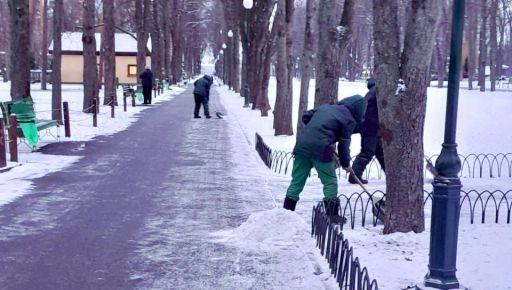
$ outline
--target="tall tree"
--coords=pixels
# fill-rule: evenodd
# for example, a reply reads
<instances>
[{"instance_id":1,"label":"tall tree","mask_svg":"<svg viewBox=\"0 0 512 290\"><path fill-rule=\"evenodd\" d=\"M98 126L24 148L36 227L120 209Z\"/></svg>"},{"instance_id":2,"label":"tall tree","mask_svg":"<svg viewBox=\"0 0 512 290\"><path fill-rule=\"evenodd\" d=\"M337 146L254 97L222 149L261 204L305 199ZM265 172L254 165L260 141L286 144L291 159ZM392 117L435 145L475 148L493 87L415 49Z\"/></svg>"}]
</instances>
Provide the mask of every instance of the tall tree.
<instances>
[{"instance_id":1,"label":"tall tree","mask_svg":"<svg viewBox=\"0 0 512 290\"><path fill-rule=\"evenodd\" d=\"M10 33L10 64L9 73L11 81L10 95L13 100L23 98L30 97L30 33L29 10L29 4L28 0L8 0L11 24Z\"/></svg>"},{"instance_id":2,"label":"tall tree","mask_svg":"<svg viewBox=\"0 0 512 290\"><path fill-rule=\"evenodd\" d=\"M380 126L383 140L386 169L387 200L384 233L403 232L413 231L417 233L424 231L423 192L423 160L424 156L423 145L423 132L426 109L427 89L427 82L434 41L436 32L433 28L437 27L443 0L413 0L407 3L405 8L409 12L406 21L403 47L400 41L400 29L398 13L398 1L392 0L373 0L374 23L375 63L375 75L377 86ZM398 80L403 80L404 84L397 87Z\"/></svg>"},{"instance_id":3,"label":"tall tree","mask_svg":"<svg viewBox=\"0 0 512 290\"><path fill-rule=\"evenodd\" d=\"M53 15L53 56L52 79L52 119L61 122L62 120L62 113L61 109L62 97L61 72L62 54L62 32L63 18L62 16L64 12L63 0L54 0Z\"/></svg>"},{"instance_id":4,"label":"tall tree","mask_svg":"<svg viewBox=\"0 0 512 290\"><path fill-rule=\"evenodd\" d=\"M475 76L475 72L477 67L477 49L478 27L478 3L475 2L481 0L469 0L467 7L467 42L469 47L468 50L468 86L469 90L473 90L473 80Z\"/></svg>"},{"instance_id":5,"label":"tall tree","mask_svg":"<svg viewBox=\"0 0 512 290\"><path fill-rule=\"evenodd\" d=\"M481 0L480 12L480 16L481 21L480 25L479 46L479 61L478 80L480 88L480 91L485 92L486 88L486 70L488 53L487 40L487 33L488 13L488 9L487 5L488 0Z\"/></svg>"},{"instance_id":6,"label":"tall tree","mask_svg":"<svg viewBox=\"0 0 512 290\"><path fill-rule=\"evenodd\" d=\"M171 30L172 40L172 57L171 62L172 72L172 83L177 83L181 81L183 72L182 69L183 62L182 41L182 24L181 26L182 9L183 5L182 0L171 0L171 7L173 15L172 20Z\"/></svg>"},{"instance_id":7,"label":"tall tree","mask_svg":"<svg viewBox=\"0 0 512 290\"><path fill-rule=\"evenodd\" d=\"M163 62L164 68L164 78L170 79L171 75L171 57L170 59L171 53L171 24L170 17L171 13L169 1L163 1L163 23L164 29L163 33L164 49L164 58Z\"/></svg>"},{"instance_id":8,"label":"tall tree","mask_svg":"<svg viewBox=\"0 0 512 290\"><path fill-rule=\"evenodd\" d=\"M98 82L97 67L96 43L95 32L95 0L83 0L83 33L82 37L84 65L83 70L83 81L84 89L83 108L84 112L92 113L94 111L90 107L94 99L98 100L97 80Z\"/></svg>"},{"instance_id":9,"label":"tall tree","mask_svg":"<svg viewBox=\"0 0 512 290\"><path fill-rule=\"evenodd\" d=\"M42 27L43 31L42 40L42 67L41 88L43 90L47 90L47 80L48 58L48 0L42 0L43 4L42 13Z\"/></svg>"},{"instance_id":10,"label":"tall tree","mask_svg":"<svg viewBox=\"0 0 512 290\"><path fill-rule=\"evenodd\" d=\"M338 2L334 0L320 0L319 4L318 27L318 48L316 70L315 107L328 103L332 104L336 102L338 97L338 85L340 73L340 66L343 54L345 53L352 36L352 17L354 10L354 4L353 0L344 0L343 11L340 22L338 19L338 14L337 9L333 9Z\"/></svg>"},{"instance_id":11,"label":"tall tree","mask_svg":"<svg viewBox=\"0 0 512 290\"><path fill-rule=\"evenodd\" d=\"M490 33L490 71L491 91L496 91L496 81L499 77L497 64L498 54L498 50L497 27L499 4L498 0L491 0L490 15L489 21L490 23L489 27Z\"/></svg>"},{"instance_id":12,"label":"tall tree","mask_svg":"<svg viewBox=\"0 0 512 290\"><path fill-rule=\"evenodd\" d=\"M109 104L112 100L113 97L116 101L116 71L115 66L116 60L115 37L114 9L114 0L103 0L103 7L104 35L104 39L103 39L105 47L104 56L104 77L105 81L104 98L104 104Z\"/></svg>"},{"instance_id":13,"label":"tall tree","mask_svg":"<svg viewBox=\"0 0 512 290\"><path fill-rule=\"evenodd\" d=\"M277 82L277 90L276 103L274 113L274 127L276 136L283 135L293 135L292 118L292 113L293 91L291 82L292 71L290 68L290 51L289 44L291 47L290 30L293 8L293 0L278 0L276 16L277 34L276 48L277 52L276 78Z\"/></svg>"},{"instance_id":14,"label":"tall tree","mask_svg":"<svg viewBox=\"0 0 512 290\"><path fill-rule=\"evenodd\" d=\"M308 107L310 79L312 78L313 68L314 41L315 39L313 31L313 24L315 16L317 12L317 0L307 0L306 7L306 15L304 33L304 42L303 51L301 59L301 82L298 114L297 129L297 139L305 126L301 118L304 110L305 112Z\"/></svg>"},{"instance_id":15,"label":"tall tree","mask_svg":"<svg viewBox=\"0 0 512 290\"><path fill-rule=\"evenodd\" d=\"M150 18L150 14L151 0L135 0L135 16L137 39L137 71L139 75L145 68L146 64L147 48L147 44L149 37ZM138 79L139 84L141 79Z\"/></svg>"},{"instance_id":16,"label":"tall tree","mask_svg":"<svg viewBox=\"0 0 512 290\"><path fill-rule=\"evenodd\" d=\"M162 55L163 55L161 43L161 27L162 19L161 21L162 12L160 8L160 0L152 0L152 16L153 24L152 22L151 41L152 51L151 64L152 70L156 79L161 79L162 71Z\"/></svg>"}]
</instances>

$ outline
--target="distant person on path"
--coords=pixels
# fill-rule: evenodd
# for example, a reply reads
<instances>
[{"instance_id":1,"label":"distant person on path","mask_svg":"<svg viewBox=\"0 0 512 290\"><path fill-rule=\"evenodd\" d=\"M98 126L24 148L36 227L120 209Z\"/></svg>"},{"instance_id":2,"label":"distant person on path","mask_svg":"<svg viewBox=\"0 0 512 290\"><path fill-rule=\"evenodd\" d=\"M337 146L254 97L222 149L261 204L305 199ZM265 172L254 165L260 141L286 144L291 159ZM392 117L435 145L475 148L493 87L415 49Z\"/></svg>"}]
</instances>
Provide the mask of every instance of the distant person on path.
<instances>
[{"instance_id":1,"label":"distant person on path","mask_svg":"<svg viewBox=\"0 0 512 290\"><path fill-rule=\"evenodd\" d=\"M385 167L381 136L379 132L379 122L377 100L376 84L374 78L369 78L367 81L367 86L369 90L365 97L367 104L367 108L364 119L360 129L361 137L361 151L357 156L352 166L355 174L362 182L364 184L368 184L367 180L362 179L362 175L368 165L372 160L375 155L382 168L385 172ZM349 178L348 180L352 185L357 183L352 174L349 174Z\"/></svg>"},{"instance_id":2,"label":"distant person on path","mask_svg":"<svg viewBox=\"0 0 512 290\"><path fill-rule=\"evenodd\" d=\"M293 152L295 156L292 174L292 180L287 192L283 208L294 211L300 195L312 168L315 168L322 183L324 196L323 202L329 219L334 223L344 223L345 219L339 215L340 201L338 197L338 184L334 160L335 144L338 143L338 152L342 168L350 173L350 148L351 136L362 122L366 107L366 103L363 97L357 95L345 99L333 105L325 104L314 110L306 112L301 119L306 125L302 134L297 141Z\"/></svg>"},{"instance_id":3,"label":"distant person on path","mask_svg":"<svg viewBox=\"0 0 512 290\"><path fill-rule=\"evenodd\" d=\"M139 75L139 78L143 81L141 81L143 92L144 101L143 104L151 104L152 102L152 98L153 78L153 74L148 65L143 72Z\"/></svg>"},{"instance_id":4,"label":"distant person on path","mask_svg":"<svg viewBox=\"0 0 512 290\"><path fill-rule=\"evenodd\" d=\"M209 111L209 97L211 85L213 84L213 77L208 75L204 75L203 77L194 82L194 91L193 91L195 103L194 118L202 118L199 114L201 103L203 106L204 114L207 119L211 118Z\"/></svg>"}]
</instances>

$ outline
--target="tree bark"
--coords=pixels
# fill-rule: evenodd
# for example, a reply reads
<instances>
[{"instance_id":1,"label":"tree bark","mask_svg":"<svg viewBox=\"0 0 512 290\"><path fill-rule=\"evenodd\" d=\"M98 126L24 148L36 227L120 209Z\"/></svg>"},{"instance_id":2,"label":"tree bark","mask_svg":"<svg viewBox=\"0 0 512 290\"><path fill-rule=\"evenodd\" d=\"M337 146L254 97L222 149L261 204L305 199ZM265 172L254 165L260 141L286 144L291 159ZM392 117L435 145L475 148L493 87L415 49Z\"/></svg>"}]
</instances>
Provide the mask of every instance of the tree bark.
<instances>
[{"instance_id":1,"label":"tree bark","mask_svg":"<svg viewBox=\"0 0 512 290\"><path fill-rule=\"evenodd\" d=\"M489 18L490 24L489 28L490 30L490 71L491 91L496 91L496 81L499 77L498 73L497 60L498 49L497 30L497 15L499 7L498 0L491 0L490 15L490 20Z\"/></svg>"},{"instance_id":2,"label":"tree bark","mask_svg":"<svg viewBox=\"0 0 512 290\"><path fill-rule=\"evenodd\" d=\"M42 23L43 32L42 39L42 67L41 88L43 90L47 90L47 81L48 59L48 0L43 0Z\"/></svg>"},{"instance_id":3,"label":"tree bark","mask_svg":"<svg viewBox=\"0 0 512 290\"><path fill-rule=\"evenodd\" d=\"M473 81L475 73L477 66L477 47L478 25L478 10L475 2L480 0L470 0L467 9L468 14L467 27L467 32L468 44L469 48L468 63L468 86L469 90L473 90Z\"/></svg>"},{"instance_id":4,"label":"tree bark","mask_svg":"<svg viewBox=\"0 0 512 290\"><path fill-rule=\"evenodd\" d=\"M97 99L98 95L97 82L98 81L97 66L96 42L95 35L95 0L84 0L83 5L83 33L82 37L84 62L83 79L84 90L83 107L83 112L92 113L93 111L91 107L92 103L92 100Z\"/></svg>"},{"instance_id":5,"label":"tree bark","mask_svg":"<svg viewBox=\"0 0 512 290\"><path fill-rule=\"evenodd\" d=\"M306 7L306 16L304 34L304 45L301 60L301 83L299 105L297 127L297 139L302 132L305 126L302 120L302 115L308 108L310 81L312 77L314 46L315 39L312 26L317 10L317 0L307 0Z\"/></svg>"},{"instance_id":6,"label":"tree bark","mask_svg":"<svg viewBox=\"0 0 512 290\"><path fill-rule=\"evenodd\" d=\"M29 10L29 4L28 0L8 0L11 24L10 31L10 63L9 74L11 81L10 95L12 100L30 97L30 33Z\"/></svg>"},{"instance_id":7,"label":"tree bark","mask_svg":"<svg viewBox=\"0 0 512 290\"><path fill-rule=\"evenodd\" d=\"M164 43L164 61L163 59L164 67L164 78L170 80L171 74L171 26L170 17L171 13L169 1L165 0L163 1L164 9L163 7L164 14L163 12L164 35L163 39Z\"/></svg>"},{"instance_id":8,"label":"tree bark","mask_svg":"<svg viewBox=\"0 0 512 290\"><path fill-rule=\"evenodd\" d=\"M115 64L116 60L115 49L115 34L114 11L114 0L103 0L103 14L105 34L104 41L105 46L104 57L104 77L105 81L104 96L104 105L107 105L111 103L112 99L116 100L116 71Z\"/></svg>"},{"instance_id":9,"label":"tree bark","mask_svg":"<svg viewBox=\"0 0 512 290\"><path fill-rule=\"evenodd\" d=\"M337 0L319 0L318 31L318 47L316 69L315 107L315 108L323 104L332 104L337 101L338 93L338 85L339 67L337 62L339 51L339 46L338 35L336 27L337 22L336 4Z\"/></svg>"},{"instance_id":10,"label":"tree bark","mask_svg":"<svg viewBox=\"0 0 512 290\"><path fill-rule=\"evenodd\" d=\"M181 12L182 4L180 0L172 0L172 8L173 12L171 33L172 35L172 56L171 60L172 72L172 82L175 84L182 80L182 57L183 56L181 42L182 42L181 27Z\"/></svg>"},{"instance_id":11,"label":"tree bark","mask_svg":"<svg viewBox=\"0 0 512 290\"><path fill-rule=\"evenodd\" d=\"M64 12L63 4L63 0L54 0L53 17L53 56L52 79L52 119L61 122L62 118L61 103L62 105L61 70L62 46L62 16Z\"/></svg>"},{"instance_id":12,"label":"tree bark","mask_svg":"<svg viewBox=\"0 0 512 290\"><path fill-rule=\"evenodd\" d=\"M152 18L153 22L151 36L152 50L151 65L152 69L155 79L161 79L162 71L162 64L161 33L161 28L160 30L161 23L160 14L161 16L159 5L159 0L152 0Z\"/></svg>"},{"instance_id":13,"label":"tree bark","mask_svg":"<svg viewBox=\"0 0 512 290\"><path fill-rule=\"evenodd\" d=\"M479 63L478 80L480 87L480 91L485 92L486 88L486 81L485 83L486 78L485 74L487 62L487 25L488 15L487 0L481 0L481 4L480 8L481 14L480 33L479 48Z\"/></svg>"},{"instance_id":14,"label":"tree bark","mask_svg":"<svg viewBox=\"0 0 512 290\"><path fill-rule=\"evenodd\" d=\"M426 108L426 100L427 80L434 42L435 30L442 5L442 0L412 0L407 8L409 12L404 38L403 51L400 47L400 31L398 21L398 2L391 0L373 0L374 7L375 75L376 79L381 133L383 138L386 167L387 201L384 234L413 231L417 233L424 231L423 192L423 131ZM397 83L400 78L406 83L404 88L397 87Z\"/></svg>"},{"instance_id":15,"label":"tree bark","mask_svg":"<svg viewBox=\"0 0 512 290\"><path fill-rule=\"evenodd\" d=\"M291 16L292 10L289 5L293 6L293 1L279 0L277 3L276 22L277 27L277 39L276 43L277 59L276 71L277 89L276 102L274 112L274 127L276 136L284 135L293 136L292 119L292 98L293 92L291 88L291 80L290 76L292 72L290 69L290 54L289 56L291 43L289 32L291 21Z\"/></svg>"},{"instance_id":16,"label":"tree bark","mask_svg":"<svg viewBox=\"0 0 512 290\"><path fill-rule=\"evenodd\" d=\"M145 68L146 64L147 48L147 44L149 36L148 31L148 20L150 16L150 0L136 0L135 5L135 15L137 38L137 74L140 74ZM137 77L137 83L140 84L141 80Z\"/></svg>"}]
</instances>

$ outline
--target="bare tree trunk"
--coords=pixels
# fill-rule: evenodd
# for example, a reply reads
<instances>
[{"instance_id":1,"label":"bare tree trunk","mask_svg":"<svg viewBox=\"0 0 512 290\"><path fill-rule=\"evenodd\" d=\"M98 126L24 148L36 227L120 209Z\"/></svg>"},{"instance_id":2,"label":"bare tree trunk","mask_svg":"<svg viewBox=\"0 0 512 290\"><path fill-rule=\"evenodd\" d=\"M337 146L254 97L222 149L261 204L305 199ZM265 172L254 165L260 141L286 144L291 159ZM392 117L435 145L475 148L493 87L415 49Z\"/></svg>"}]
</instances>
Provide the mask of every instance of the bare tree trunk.
<instances>
[{"instance_id":1,"label":"bare tree trunk","mask_svg":"<svg viewBox=\"0 0 512 290\"><path fill-rule=\"evenodd\" d=\"M496 91L496 81L498 77L497 57L498 51L497 28L497 15L499 7L498 0L491 0L490 15L490 47L490 71L491 91Z\"/></svg>"},{"instance_id":2,"label":"bare tree trunk","mask_svg":"<svg viewBox=\"0 0 512 290\"><path fill-rule=\"evenodd\" d=\"M306 15L304 35L304 42L303 53L301 59L301 82L297 128L297 139L305 126L301 119L303 112L308 108L310 80L312 76L314 47L314 43L315 39L312 26L317 10L317 0L307 0L306 7Z\"/></svg>"},{"instance_id":3,"label":"bare tree trunk","mask_svg":"<svg viewBox=\"0 0 512 290\"><path fill-rule=\"evenodd\" d=\"M486 88L486 78L485 74L487 62L487 33L486 35L487 27L488 11L487 4L487 0L482 0L480 8L481 14L480 32L479 49L480 50L479 55L479 64L478 79L480 87L480 91L485 92Z\"/></svg>"},{"instance_id":4,"label":"bare tree trunk","mask_svg":"<svg viewBox=\"0 0 512 290\"><path fill-rule=\"evenodd\" d=\"M386 167L387 201L384 234L413 231L417 233L424 231L423 192L423 131L426 108L426 98L427 82L435 35L435 30L442 6L442 0L412 0L405 9L410 9L408 21L406 27L403 50L400 47L400 31L398 21L398 2L391 0L374 0L374 7L375 75L376 79L381 133L383 138ZM403 79L405 86L397 90L397 83L399 79Z\"/></svg>"},{"instance_id":5,"label":"bare tree trunk","mask_svg":"<svg viewBox=\"0 0 512 290\"><path fill-rule=\"evenodd\" d=\"M146 63L147 47L148 37L148 20L150 12L150 0L136 0L135 5L135 16L137 36L137 74L140 74L145 69ZM137 82L140 84L141 79L137 78Z\"/></svg>"},{"instance_id":6,"label":"bare tree trunk","mask_svg":"<svg viewBox=\"0 0 512 290\"><path fill-rule=\"evenodd\" d=\"M163 3L164 7L163 8L164 14L163 12L164 34L163 40L164 42L164 78L170 79L171 75L171 57L170 59L171 53L171 28L170 17L171 13L169 1L164 0Z\"/></svg>"},{"instance_id":7,"label":"bare tree trunk","mask_svg":"<svg viewBox=\"0 0 512 290\"><path fill-rule=\"evenodd\" d=\"M28 0L8 0L11 24L10 31L10 64L9 73L11 81L11 87L10 91L11 99L15 100L22 98L30 97L30 34L29 11L29 4Z\"/></svg>"},{"instance_id":8,"label":"bare tree trunk","mask_svg":"<svg viewBox=\"0 0 512 290\"><path fill-rule=\"evenodd\" d=\"M92 100L97 99L98 91L97 86L98 76L96 62L97 64L95 31L95 0L84 0L83 5L83 33L82 37L84 62L83 81L84 88L83 111L89 113L94 112L91 108Z\"/></svg>"},{"instance_id":9,"label":"bare tree trunk","mask_svg":"<svg viewBox=\"0 0 512 290\"><path fill-rule=\"evenodd\" d=\"M52 80L52 119L61 122L62 120L62 114L61 107L62 101L61 68L62 46L62 16L64 12L63 4L63 0L54 0L53 17L53 57Z\"/></svg>"},{"instance_id":10,"label":"bare tree trunk","mask_svg":"<svg viewBox=\"0 0 512 290\"><path fill-rule=\"evenodd\" d=\"M467 31L468 39L469 52L468 59L468 82L469 90L473 90L473 81L475 73L477 66L477 47L478 25L478 10L475 2L480 0L470 0L469 4L467 7L468 15L468 19L467 23L468 27L468 33Z\"/></svg>"},{"instance_id":11,"label":"bare tree trunk","mask_svg":"<svg viewBox=\"0 0 512 290\"><path fill-rule=\"evenodd\" d=\"M292 113L291 109L292 105L292 97L293 91L291 90L290 77L289 77L291 73L289 63L289 42L291 47L291 40L289 41L289 32L291 21L291 17L288 13L292 11L288 5L293 5L293 1L288 1L282 0L277 2L276 23L278 29L277 34L276 48L277 54L276 76L277 84L277 91L276 102L274 112L274 127L276 136L283 135L293 135L292 120Z\"/></svg>"},{"instance_id":12,"label":"bare tree trunk","mask_svg":"<svg viewBox=\"0 0 512 290\"><path fill-rule=\"evenodd\" d=\"M171 34L172 32L172 56L171 60L172 72L172 83L178 83L182 78L182 48L181 44L182 40L181 29L181 14L182 4L180 0L172 0L172 6L173 12Z\"/></svg>"},{"instance_id":13,"label":"bare tree trunk","mask_svg":"<svg viewBox=\"0 0 512 290\"><path fill-rule=\"evenodd\" d=\"M112 97L116 98L116 70L115 65L116 61L115 48L115 34L114 11L114 0L103 0L103 14L105 34L104 41L105 46L104 57L104 76L105 80L104 99L104 105L108 104L112 101Z\"/></svg>"},{"instance_id":14,"label":"bare tree trunk","mask_svg":"<svg viewBox=\"0 0 512 290\"><path fill-rule=\"evenodd\" d=\"M315 107L328 103L332 104L338 101L338 87L341 63L347 50L352 34L351 22L354 11L354 0L344 0L343 12L339 26L337 18L338 14L337 9L335 9L337 1L329 0L320 0L319 4L318 27L318 48L316 70Z\"/></svg>"},{"instance_id":15,"label":"bare tree trunk","mask_svg":"<svg viewBox=\"0 0 512 290\"><path fill-rule=\"evenodd\" d=\"M160 24L161 22L160 17L159 0L153 0L152 3L152 30L151 35L152 51L151 64L152 70L156 79L161 79L162 69L162 62L161 55L162 57L161 42L161 35Z\"/></svg>"},{"instance_id":16,"label":"bare tree trunk","mask_svg":"<svg viewBox=\"0 0 512 290\"><path fill-rule=\"evenodd\" d=\"M43 0L42 19L42 26L43 30L42 41L42 67L41 88L43 90L47 90L47 81L48 59L48 0Z\"/></svg>"},{"instance_id":17,"label":"bare tree trunk","mask_svg":"<svg viewBox=\"0 0 512 290\"><path fill-rule=\"evenodd\" d=\"M338 93L338 86L339 66L337 61L339 52L338 31L336 28L338 22L337 18L336 4L337 0L319 0L318 31L318 47L316 69L315 107L325 104L332 104L337 101Z\"/></svg>"}]
</instances>

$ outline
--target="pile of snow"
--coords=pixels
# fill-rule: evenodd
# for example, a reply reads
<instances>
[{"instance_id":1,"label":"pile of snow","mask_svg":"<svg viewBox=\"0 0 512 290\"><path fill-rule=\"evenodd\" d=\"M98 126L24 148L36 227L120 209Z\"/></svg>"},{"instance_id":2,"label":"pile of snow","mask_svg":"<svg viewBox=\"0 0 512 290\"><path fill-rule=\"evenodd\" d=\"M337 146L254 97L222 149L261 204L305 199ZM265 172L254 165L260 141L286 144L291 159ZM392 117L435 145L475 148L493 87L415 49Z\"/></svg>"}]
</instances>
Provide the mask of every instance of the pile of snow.
<instances>
[{"instance_id":1,"label":"pile of snow","mask_svg":"<svg viewBox=\"0 0 512 290\"><path fill-rule=\"evenodd\" d=\"M257 251L273 251L277 248L288 247L295 242L305 241L311 239L309 235L309 228L305 221L297 213L279 208L273 208L275 209L254 213L250 215L247 221L237 228L229 232L225 232L227 236L225 241L245 249L249 249Z\"/></svg>"}]
</instances>

